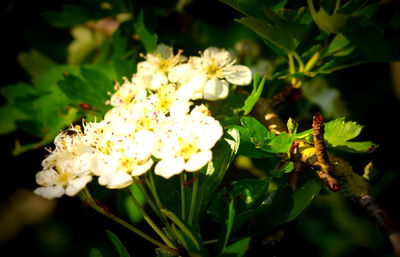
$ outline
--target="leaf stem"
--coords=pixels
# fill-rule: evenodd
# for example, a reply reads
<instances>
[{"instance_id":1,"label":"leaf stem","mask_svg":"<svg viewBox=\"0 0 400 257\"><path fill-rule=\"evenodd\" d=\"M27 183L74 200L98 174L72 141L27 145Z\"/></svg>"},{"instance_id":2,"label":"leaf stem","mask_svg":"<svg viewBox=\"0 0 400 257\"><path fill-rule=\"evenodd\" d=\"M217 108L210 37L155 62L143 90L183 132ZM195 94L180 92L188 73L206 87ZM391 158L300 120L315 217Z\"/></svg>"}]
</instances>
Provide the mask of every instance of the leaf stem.
<instances>
[{"instance_id":1,"label":"leaf stem","mask_svg":"<svg viewBox=\"0 0 400 257\"><path fill-rule=\"evenodd\" d=\"M293 51L292 53L299 65L299 72L303 72L304 68L304 64L302 60L296 51Z\"/></svg>"},{"instance_id":2,"label":"leaf stem","mask_svg":"<svg viewBox=\"0 0 400 257\"><path fill-rule=\"evenodd\" d=\"M199 178L196 178L194 182L193 187L191 201L189 213L188 224L192 225L193 224L193 220L196 207L196 203L198 190ZM195 178L196 174L194 172L193 174L193 178Z\"/></svg>"},{"instance_id":3,"label":"leaf stem","mask_svg":"<svg viewBox=\"0 0 400 257\"><path fill-rule=\"evenodd\" d=\"M166 245L158 241L153 238L132 225L128 223L122 219L114 215L103 207L99 206L99 204L94 200L89 191L87 188L84 188L82 193L80 195L83 200L91 207L98 212L118 223L136 234L144 239L157 246L164 249L169 250L167 251L172 251L172 249Z\"/></svg>"},{"instance_id":4,"label":"leaf stem","mask_svg":"<svg viewBox=\"0 0 400 257\"><path fill-rule=\"evenodd\" d=\"M186 218L186 204L185 189L185 185L187 178L186 172L182 172L180 175L180 179L181 193L181 217L184 222Z\"/></svg>"},{"instance_id":5,"label":"leaf stem","mask_svg":"<svg viewBox=\"0 0 400 257\"><path fill-rule=\"evenodd\" d=\"M129 196L131 200L138 209L143 216L144 218L152 228L160 237L169 247L177 249L176 248L174 245L164 233L158 227L150 217L149 217L140 204L136 199L129 189L125 189L127 190L124 190Z\"/></svg>"}]
</instances>

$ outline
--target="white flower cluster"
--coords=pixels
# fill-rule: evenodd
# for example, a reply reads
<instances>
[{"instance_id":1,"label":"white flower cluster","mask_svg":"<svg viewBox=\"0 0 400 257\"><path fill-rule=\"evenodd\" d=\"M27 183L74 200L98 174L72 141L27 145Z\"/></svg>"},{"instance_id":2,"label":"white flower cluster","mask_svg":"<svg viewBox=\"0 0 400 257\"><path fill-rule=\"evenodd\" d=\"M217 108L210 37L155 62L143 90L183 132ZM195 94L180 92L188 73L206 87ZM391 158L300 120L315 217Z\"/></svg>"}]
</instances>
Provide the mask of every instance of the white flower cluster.
<instances>
[{"instance_id":1,"label":"white flower cluster","mask_svg":"<svg viewBox=\"0 0 400 257\"><path fill-rule=\"evenodd\" d=\"M138 71L133 76L131 81L125 78L123 85L117 84L109 102L114 107L105 114L104 121L84 123L83 128L75 127L62 132L55 138L55 148L42 163L43 169L36 176L37 183L41 186L34 192L49 199L65 195L74 196L92 180L92 176L98 176L98 183L111 189L128 187L133 181L133 177L142 175L153 167L156 174L168 178L183 171L192 172L198 171L212 159L211 149L223 134L222 128L218 121L214 119L204 105L194 106L190 100L200 99L215 100L228 97L228 82L240 85L250 84L251 72L247 67L236 65L227 51L209 47L200 57L192 57L188 60L179 53L174 55L171 47L160 44L154 54L146 54L145 61L138 64Z\"/></svg>"}]
</instances>

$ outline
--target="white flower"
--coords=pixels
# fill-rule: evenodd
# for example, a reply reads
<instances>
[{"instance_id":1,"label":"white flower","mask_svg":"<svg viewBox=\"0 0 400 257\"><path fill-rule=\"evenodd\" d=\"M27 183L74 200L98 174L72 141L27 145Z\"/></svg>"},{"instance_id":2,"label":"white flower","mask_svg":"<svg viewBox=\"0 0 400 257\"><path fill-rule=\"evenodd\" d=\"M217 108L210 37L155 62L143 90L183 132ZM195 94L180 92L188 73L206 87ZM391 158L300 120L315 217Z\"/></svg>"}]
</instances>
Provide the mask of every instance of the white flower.
<instances>
[{"instance_id":1,"label":"white flower","mask_svg":"<svg viewBox=\"0 0 400 257\"><path fill-rule=\"evenodd\" d=\"M234 60L229 52L223 49L219 49L214 47L209 47L204 52L201 57L191 57L189 61L194 70L198 71L200 74L206 77L205 82L200 87L197 83L195 87L197 91L201 90L202 96L204 99L211 100L217 100L226 98L229 93L229 83L235 84L241 86L250 84L252 77L251 71L247 66L241 65L234 65L237 60Z\"/></svg>"},{"instance_id":2,"label":"white flower","mask_svg":"<svg viewBox=\"0 0 400 257\"><path fill-rule=\"evenodd\" d=\"M132 176L140 176L149 170L154 162L150 157L156 138L154 133L147 130L142 130L135 132L134 126L128 122L116 121L102 121L100 126L91 126L95 129L89 133L87 142L90 142L92 146L98 150L98 153L93 157L91 165L94 174L99 176L99 184L111 188L123 188L129 186L133 181Z\"/></svg>"},{"instance_id":3,"label":"white flower","mask_svg":"<svg viewBox=\"0 0 400 257\"><path fill-rule=\"evenodd\" d=\"M92 156L90 153L85 153L81 155L77 156L70 152L54 152L46 159L51 159L51 161L43 161L47 166L41 171L37 173L36 178L37 183L41 186L34 191L37 194L49 199L58 198L65 194L69 196L74 196L86 186L86 184L92 180L90 163ZM48 165L52 162L52 166Z\"/></svg>"},{"instance_id":4,"label":"white flower","mask_svg":"<svg viewBox=\"0 0 400 257\"><path fill-rule=\"evenodd\" d=\"M202 106L194 108L190 115L174 117L167 117L160 125L159 129L156 131L157 135L157 141L153 151L153 155L160 160L155 167L155 173L167 178L180 173L184 170L191 172L198 171L211 160L212 156L211 149L222 135L222 128L218 121L207 115L206 108Z\"/></svg>"},{"instance_id":5,"label":"white flower","mask_svg":"<svg viewBox=\"0 0 400 257\"><path fill-rule=\"evenodd\" d=\"M133 75L131 83L126 77L123 78L124 82L122 86L118 83L116 84L114 88L116 91L111 97L110 101L109 102L112 106L117 107L122 106L126 106L132 103L135 103L140 102L145 100L147 96L147 92L145 87L141 84L135 82L137 81L135 75L134 77Z\"/></svg>"},{"instance_id":6,"label":"white flower","mask_svg":"<svg viewBox=\"0 0 400 257\"><path fill-rule=\"evenodd\" d=\"M174 56L172 47L163 44L159 44L154 53L149 53L145 56L146 60L137 64L137 78L139 83L141 83L151 90L157 90L160 86L168 84L168 74L169 70L178 64L184 62L187 57L181 56L181 52Z\"/></svg>"}]
</instances>

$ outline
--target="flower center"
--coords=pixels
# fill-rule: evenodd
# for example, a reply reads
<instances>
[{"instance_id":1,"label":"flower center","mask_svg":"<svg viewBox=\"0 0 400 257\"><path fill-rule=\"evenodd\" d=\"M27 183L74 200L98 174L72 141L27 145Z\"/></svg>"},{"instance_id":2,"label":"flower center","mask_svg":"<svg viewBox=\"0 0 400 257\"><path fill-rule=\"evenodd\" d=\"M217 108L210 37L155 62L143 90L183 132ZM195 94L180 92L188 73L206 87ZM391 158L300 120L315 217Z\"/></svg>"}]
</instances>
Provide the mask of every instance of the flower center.
<instances>
[{"instance_id":1,"label":"flower center","mask_svg":"<svg viewBox=\"0 0 400 257\"><path fill-rule=\"evenodd\" d=\"M221 77L220 76L222 72L221 69L214 61L214 59L211 64L206 67L206 72L208 75L209 76L213 78L217 77Z\"/></svg>"}]
</instances>

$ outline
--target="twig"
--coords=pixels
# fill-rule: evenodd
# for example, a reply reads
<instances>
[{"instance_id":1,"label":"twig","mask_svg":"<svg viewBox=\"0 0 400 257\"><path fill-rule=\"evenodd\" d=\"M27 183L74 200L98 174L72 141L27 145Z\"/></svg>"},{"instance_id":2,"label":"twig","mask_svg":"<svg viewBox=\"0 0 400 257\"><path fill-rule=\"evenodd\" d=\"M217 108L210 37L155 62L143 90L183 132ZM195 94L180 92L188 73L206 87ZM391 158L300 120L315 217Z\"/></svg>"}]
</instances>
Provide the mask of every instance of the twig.
<instances>
[{"instance_id":1,"label":"twig","mask_svg":"<svg viewBox=\"0 0 400 257\"><path fill-rule=\"evenodd\" d=\"M331 163L329 159L324 138L324 120L321 114L317 113L319 114L314 115L313 120L312 129L313 127L314 145L316 151L317 159L316 167L318 166L317 174L322 181L328 186L328 188L334 192L338 191L340 188L338 181L331 175L334 174L334 167Z\"/></svg>"},{"instance_id":2,"label":"twig","mask_svg":"<svg viewBox=\"0 0 400 257\"><path fill-rule=\"evenodd\" d=\"M321 169L317 173L319 176L332 191L338 190L337 186L340 185L340 190L344 195L349 197L361 207L366 210L373 219L377 226L387 234L393 248L394 254L398 257L400 257L400 231L388 213L369 192L369 186L366 180L355 172L350 164L342 159L326 151L326 147L323 138L323 121L322 116L316 115L313 121L314 147L302 142L299 143L295 141L300 157L301 161L306 165ZM261 98L256 105L253 111L254 116L270 130L275 131L279 133L287 130L285 125L271 106L269 101Z\"/></svg>"}]
</instances>

